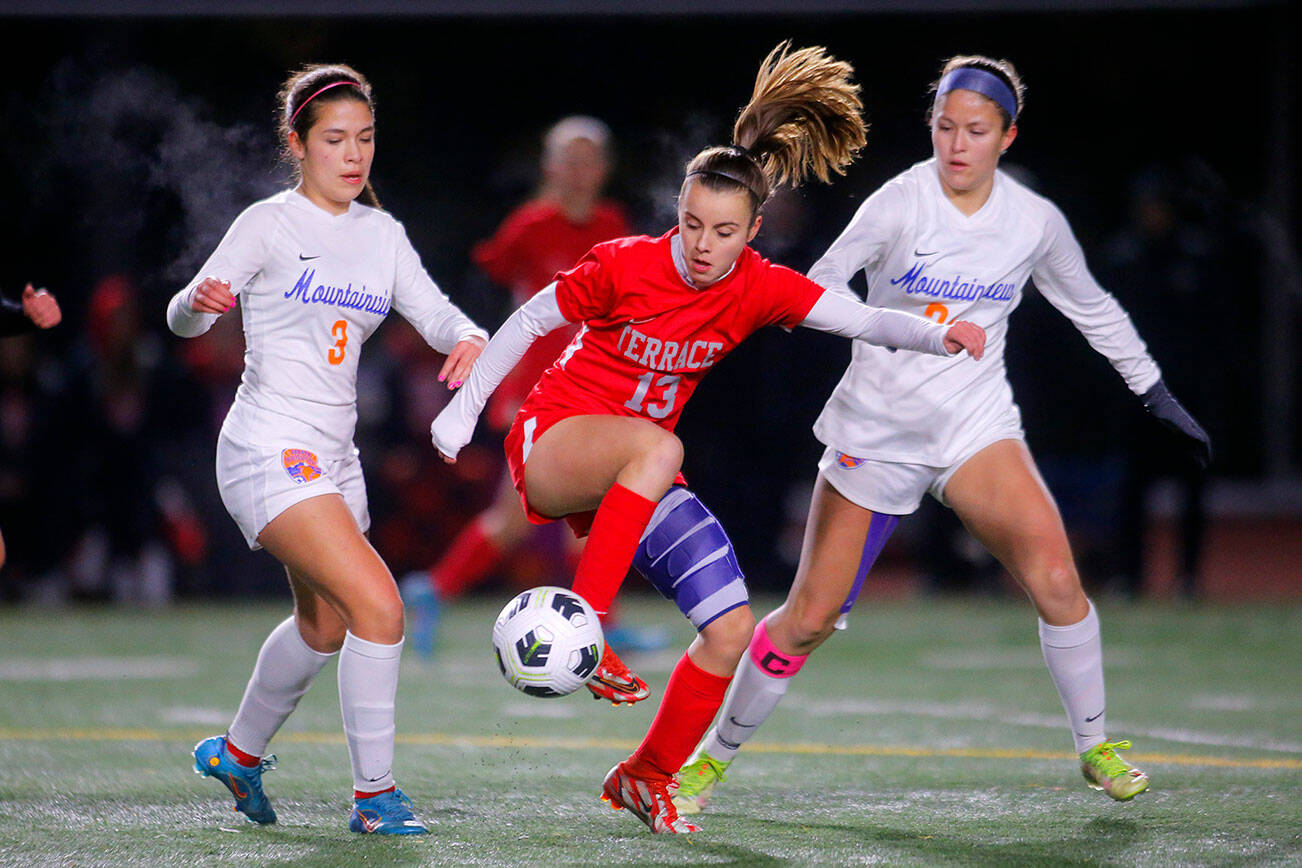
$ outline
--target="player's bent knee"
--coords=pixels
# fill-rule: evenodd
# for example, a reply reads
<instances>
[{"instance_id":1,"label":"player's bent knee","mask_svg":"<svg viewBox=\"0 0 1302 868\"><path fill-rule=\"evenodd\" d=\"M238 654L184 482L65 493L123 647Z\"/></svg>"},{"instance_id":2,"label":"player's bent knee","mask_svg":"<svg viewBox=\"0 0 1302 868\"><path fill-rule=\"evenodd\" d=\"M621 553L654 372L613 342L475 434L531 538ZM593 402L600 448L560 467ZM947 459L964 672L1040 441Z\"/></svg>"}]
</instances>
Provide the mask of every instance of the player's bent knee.
<instances>
[{"instance_id":1,"label":"player's bent knee","mask_svg":"<svg viewBox=\"0 0 1302 868\"><path fill-rule=\"evenodd\" d=\"M1037 607L1043 615L1049 616L1057 622L1073 614L1086 605L1084 593L1078 575L1073 564L1069 561L1058 561L1041 566L1027 581L1028 588Z\"/></svg>"},{"instance_id":2,"label":"player's bent knee","mask_svg":"<svg viewBox=\"0 0 1302 868\"><path fill-rule=\"evenodd\" d=\"M715 619L700 630L701 638L715 656L733 658L739 660L751 641L756 624L756 620L749 606L743 606L731 610Z\"/></svg>"},{"instance_id":3,"label":"player's bent knee","mask_svg":"<svg viewBox=\"0 0 1302 868\"><path fill-rule=\"evenodd\" d=\"M730 540L719 521L689 489L680 485L671 488L660 500L635 554L634 566L661 594L675 603L697 630L701 631L725 614L748 605L749 599L743 575Z\"/></svg>"},{"instance_id":4,"label":"player's bent knee","mask_svg":"<svg viewBox=\"0 0 1302 868\"><path fill-rule=\"evenodd\" d=\"M671 479L678 473L681 468L684 455L683 445L675 434L657 430L652 440L644 449L639 456L641 463L653 472Z\"/></svg>"}]
</instances>

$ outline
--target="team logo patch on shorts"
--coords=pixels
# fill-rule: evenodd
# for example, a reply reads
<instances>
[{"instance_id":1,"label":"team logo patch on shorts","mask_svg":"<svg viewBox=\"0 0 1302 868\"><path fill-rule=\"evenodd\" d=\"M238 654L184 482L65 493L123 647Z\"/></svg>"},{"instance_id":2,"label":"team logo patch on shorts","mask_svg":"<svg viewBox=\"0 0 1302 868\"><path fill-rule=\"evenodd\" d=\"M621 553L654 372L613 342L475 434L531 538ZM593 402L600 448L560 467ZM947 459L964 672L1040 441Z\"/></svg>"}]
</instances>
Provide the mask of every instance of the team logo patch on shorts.
<instances>
[{"instance_id":1,"label":"team logo patch on shorts","mask_svg":"<svg viewBox=\"0 0 1302 868\"><path fill-rule=\"evenodd\" d=\"M857 458L850 456L838 451L836 454L838 466L844 469L854 469L862 465L866 459Z\"/></svg>"},{"instance_id":2,"label":"team logo patch on shorts","mask_svg":"<svg viewBox=\"0 0 1302 868\"><path fill-rule=\"evenodd\" d=\"M300 449L283 449L282 454L282 463L287 473L299 484L309 482L318 478L322 475L317 456L308 450Z\"/></svg>"}]
</instances>

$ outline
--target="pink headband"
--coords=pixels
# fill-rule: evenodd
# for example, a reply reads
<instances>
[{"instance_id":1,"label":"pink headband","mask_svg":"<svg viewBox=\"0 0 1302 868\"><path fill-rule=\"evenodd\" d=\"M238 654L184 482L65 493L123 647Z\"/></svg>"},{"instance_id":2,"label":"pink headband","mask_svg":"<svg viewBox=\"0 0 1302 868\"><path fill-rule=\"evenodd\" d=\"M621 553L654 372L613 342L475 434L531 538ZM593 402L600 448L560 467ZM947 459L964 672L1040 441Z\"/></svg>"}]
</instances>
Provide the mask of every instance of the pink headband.
<instances>
[{"instance_id":1,"label":"pink headband","mask_svg":"<svg viewBox=\"0 0 1302 868\"><path fill-rule=\"evenodd\" d=\"M306 105L323 92L340 85L352 85L361 90L361 85L357 82L350 80L341 80L326 85L315 92L301 103L291 116L289 125L292 129L295 120L298 114Z\"/></svg>"}]
</instances>

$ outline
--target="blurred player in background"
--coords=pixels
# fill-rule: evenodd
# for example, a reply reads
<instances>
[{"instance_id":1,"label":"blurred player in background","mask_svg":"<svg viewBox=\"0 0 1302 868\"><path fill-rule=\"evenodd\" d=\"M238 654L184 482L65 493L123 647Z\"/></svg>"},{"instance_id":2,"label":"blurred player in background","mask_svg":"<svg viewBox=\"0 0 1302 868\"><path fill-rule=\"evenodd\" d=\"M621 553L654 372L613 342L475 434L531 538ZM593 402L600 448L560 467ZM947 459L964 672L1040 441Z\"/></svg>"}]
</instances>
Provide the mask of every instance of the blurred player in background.
<instances>
[{"instance_id":1,"label":"blurred player in background","mask_svg":"<svg viewBox=\"0 0 1302 868\"><path fill-rule=\"evenodd\" d=\"M587 116L569 116L554 124L543 137L542 182L536 196L509 213L492 237L474 247L474 261L495 284L509 290L515 308L524 304L560 272L573 266L589 249L600 242L628 235L630 229L621 205L602 196L612 164L610 132L605 122ZM464 527L443 556L430 570L409 573L400 584L410 615L410 635L416 651L431 655L440 605L476 586L515 548L527 540L537 540L540 530L523 515L509 472L503 471L493 503ZM555 361L577 331L577 326L566 326L539 338L494 392L485 412L488 428L504 437L516 414L542 373ZM608 640L619 648L645 648L665 641L655 633L615 626L613 612L602 620ZM581 546L575 541L569 547L575 559Z\"/></svg>"},{"instance_id":2,"label":"blurred player in background","mask_svg":"<svg viewBox=\"0 0 1302 868\"><path fill-rule=\"evenodd\" d=\"M221 780L235 796L236 807L255 823L274 823L277 818L262 789L261 774L275 762L265 749L326 662L338 652L338 685L344 730L353 767L354 793L349 828L356 833L411 834L427 832L393 779L395 697L403 638L403 606L389 570L365 537L370 522L361 465L352 442L357 414L357 366L361 346L393 307L447 360L438 377L452 389L460 385L488 337L454 306L427 275L401 224L380 209L369 182L375 127L370 84L351 67L314 65L290 76L281 93L282 141L297 170L299 184L245 209L192 282L173 297L167 312L169 327L182 337L198 336L241 298L246 347L243 379L218 439L217 472L220 494L251 548L265 548L285 566L294 598L294 614L276 627L263 645L242 702L226 734L202 740L194 749L196 772Z\"/></svg>"},{"instance_id":3,"label":"blurred player in background","mask_svg":"<svg viewBox=\"0 0 1302 868\"><path fill-rule=\"evenodd\" d=\"M517 311L495 335L466 385L432 424L433 444L450 461L470 439L478 416L492 390L538 336L577 322L581 330L525 400L505 441L513 480L530 520L540 523L565 517L577 533L588 535L572 588L604 613L633 563L692 621L699 634L671 675L657 716L638 751L607 773L602 793L616 808L629 808L655 832L684 833L698 830L675 813L668 789L674 775L712 719L754 627L745 584L726 534L688 487L680 474L684 446L672 432L682 409L707 371L749 335L765 325L810 327L848 337L945 356L965 350L980 356L985 334L968 322L942 326L917 316L874 309L823 289L798 273L769 263L747 246L761 227L760 209L774 185L842 172L865 142L865 127L851 67L815 47L794 51L784 42L763 61L750 102L737 118L731 146L707 148L689 162L678 200L678 226L657 238L635 236L598 245ZM650 691L608 647L588 688L615 703L641 701Z\"/></svg>"},{"instance_id":4,"label":"blurred player in background","mask_svg":"<svg viewBox=\"0 0 1302 868\"><path fill-rule=\"evenodd\" d=\"M62 318L61 310L54 296L46 288L37 289L30 282L25 286L20 302L14 302L0 294L0 337L20 334L41 329L48 329L58 325ZM0 536L0 568L4 565L6 558L6 550L2 534Z\"/></svg>"},{"instance_id":5,"label":"blurred player in background","mask_svg":"<svg viewBox=\"0 0 1302 868\"><path fill-rule=\"evenodd\" d=\"M1067 221L1054 205L997 170L1000 157L1016 137L1024 87L1011 63L961 55L944 64L929 118L934 156L889 181L863 204L842 234L810 271L811 278L843 297L855 297L847 282L861 269L868 275L868 303L950 322L960 315L989 330L991 352L982 364L907 354L856 342L851 363L814 427L824 445L797 573L786 603L759 623L718 721L682 772L675 802L683 814L701 811L743 742L767 719L808 657L843 621L899 517L914 512L928 492L956 512L972 535L998 558L1029 595L1038 613L1042 652L1067 713L1088 784L1121 801L1147 789L1148 777L1116 756L1129 742L1107 742L1099 617L1082 588L1060 515L1025 444L1021 421L1004 369L1003 354L1008 321L1028 277L1112 364L1151 413L1180 434L1200 465L1210 461L1210 439L1171 394L1125 311L1091 276Z\"/></svg>"}]
</instances>

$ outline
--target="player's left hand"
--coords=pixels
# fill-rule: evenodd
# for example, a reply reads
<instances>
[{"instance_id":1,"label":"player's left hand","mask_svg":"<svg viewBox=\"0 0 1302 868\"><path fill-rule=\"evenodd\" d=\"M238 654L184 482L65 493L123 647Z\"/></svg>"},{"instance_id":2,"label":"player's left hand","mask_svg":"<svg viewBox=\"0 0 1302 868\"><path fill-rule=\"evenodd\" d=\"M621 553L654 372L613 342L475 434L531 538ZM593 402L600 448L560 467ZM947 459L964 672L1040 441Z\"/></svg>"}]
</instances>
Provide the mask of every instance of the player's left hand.
<instances>
[{"instance_id":1,"label":"player's left hand","mask_svg":"<svg viewBox=\"0 0 1302 868\"><path fill-rule=\"evenodd\" d=\"M1184 438L1186 449L1192 459L1203 469L1209 465L1213 456L1212 444L1209 435L1202 427L1173 395L1161 378L1152 387L1141 396L1145 409L1160 421L1165 427Z\"/></svg>"},{"instance_id":2,"label":"player's left hand","mask_svg":"<svg viewBox=\"0 0 1302 868\"><path fill-rule=\"evenodd\" d=\"M44 329L51 328L59 323L62 317L60 308L54 296L44 288L36 289L29 282L24 289L22 300L22 305L25 315L38 327Z\"/></svg>"},{"instance_id":3,"label":"player's left hand","mask_svg":"<svg viewBox=\"0 0 1302 868\"><path fill-rule=\"evenodd\" d=\"M438 375L438 381L446 382L448 389L455 389L461 386L475 361L486 346L486 341L477 336L464 339L457 343L447 357Z\"/></svg>"},{"instance_id":4,"label":"player's left hand","mask_svg":"<svg viewBox=\"0 0 1302 868\"><path fill-rule=\"evenodd\" d=\"M946 332L944 338L944 348L951 353L956 353L965 349L973 359L979 360L983 357L986 340L986 333L983 328L967 321L956 321Z\"/></svg>"}]
</instances>

